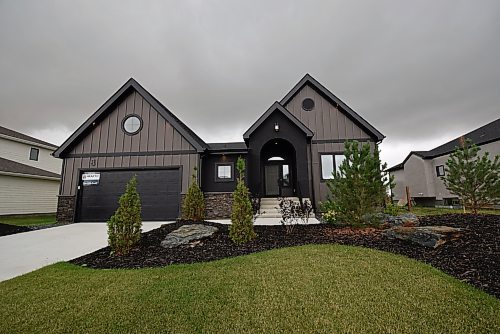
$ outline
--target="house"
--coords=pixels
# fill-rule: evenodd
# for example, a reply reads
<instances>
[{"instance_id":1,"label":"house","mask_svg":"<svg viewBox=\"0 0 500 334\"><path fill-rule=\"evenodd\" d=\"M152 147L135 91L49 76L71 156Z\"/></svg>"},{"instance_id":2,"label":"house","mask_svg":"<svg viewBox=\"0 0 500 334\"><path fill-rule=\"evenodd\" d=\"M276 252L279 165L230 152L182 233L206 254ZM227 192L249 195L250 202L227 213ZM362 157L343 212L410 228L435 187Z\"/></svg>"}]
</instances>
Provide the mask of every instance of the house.
<instances>
[{"instance_id":1,"label":"house","mask_svg":"<svg viewBox=\"0 0 500 334\"><path fill-rule=\"evenodd\" d=\"M32 214L45 213L55 213L57 206L57 196L59 191L61 166L61 160L54 158L51 154L56 150L57 146L26 135L16 131L0 126L0 215Z\"/></svg>"},{"instance_id":2,"label":"house","mask_svg":"<svg viewBox=\"0 0 500 334\"><path fill-rule=\"evenodd\" d=\"M410 152L403 162L388 169L389 173L394 176L396 185L393 191L393 197L394 201L400 201L406 203L406 187L409 187L410 195L417 205L427 206L444 205L452 205L458 202L457 196L450 193L446 188L441 178L445 173L445 166L450 154L460 145L460 141L462 137L467 138L480 147L479 156L488 151L491 159L500 153L500 118L464 135L435 148L429 151L414 151Z\"/></svg>"},{"instance_id":3,"label":"house","mask_svg":"<svg viewBox=\"0 0 500 334\"><path fill-rule=\"evenodd\" d=\"M231 195L236 185L235 161L241 156L246 159L247 166L246 179L250 190L255 196L276 198L277 196L294 197L311 200L315 208L326 198L328 189L326 183L343 158L344 143L348 138L370 143L374 148L384 137L381 133L311 76L306 74L281 101L274 102L243 135L243 141L231 143L206 143L169 110L133 79L129 80L58 148L54 156L63 159L62 185L60 191L57 218L59 222L86 221L105 221L116 209L119 195L123 193L126 182L135 174L138 179L138 190L141 196L143 220L169 220L179 217L182 197L186 192L195 167L201 187L206 197L207 218L222 218L231 216Z\"/></svg>"}]
</instances>

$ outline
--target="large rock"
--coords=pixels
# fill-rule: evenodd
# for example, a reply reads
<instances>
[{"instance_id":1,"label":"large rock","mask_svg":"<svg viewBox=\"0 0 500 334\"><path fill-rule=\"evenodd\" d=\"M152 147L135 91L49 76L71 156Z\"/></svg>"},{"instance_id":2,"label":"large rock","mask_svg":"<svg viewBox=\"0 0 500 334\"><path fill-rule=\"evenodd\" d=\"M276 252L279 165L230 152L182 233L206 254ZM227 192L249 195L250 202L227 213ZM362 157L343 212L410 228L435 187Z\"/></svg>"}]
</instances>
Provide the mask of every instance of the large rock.
<instances>
[{"instance_id":1,"label":"large rock","mask_svg":"<svg viewBox=\"0 0 500 334\"><path fill-rule=\"evenodd\" d=\"M384 220L385 223L392 227L397 226L402 226L406 227L417 226L419 225L419 221L417 216L415 214L411 213L405 213L400 215L396 216L387 215Z\"/></svg>"},{"instance_id":2,"label":"large rock","mask_svg":"<svg viewBox=\"0 0 500 334\"><path fill-rule=\"evenodd\" d=\"M385 231L385 234L390 237L408 241L427 247L435 248L447 242L447 241L455 239L461 236L463 229L444 226L430 226L410 227L396 226Z\"/></svg>"},{"instance_id":3,"label":"large rock","mask_svg":"<svg viewBox=\"0 0 500 334\"><path fill-rule=\"evenodd\" d=\"M181 245L189 244L190 242L202 239L211 236L218 231L218 228L212 226L199 224L192 224L190 225L184 225L168 234L165 238L161 243L161 246L165 248L172 248Z\"/></svg>"}]
</instances>

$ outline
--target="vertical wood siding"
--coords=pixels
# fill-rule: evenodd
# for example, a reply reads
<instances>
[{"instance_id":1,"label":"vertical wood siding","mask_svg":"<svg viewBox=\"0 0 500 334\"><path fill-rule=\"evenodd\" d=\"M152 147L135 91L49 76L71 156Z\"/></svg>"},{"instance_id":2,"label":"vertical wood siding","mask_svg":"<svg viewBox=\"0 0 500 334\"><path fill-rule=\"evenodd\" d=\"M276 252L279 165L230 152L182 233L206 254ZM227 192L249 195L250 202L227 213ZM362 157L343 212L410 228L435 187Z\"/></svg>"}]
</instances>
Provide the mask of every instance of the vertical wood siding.
<instances>
[{"instance_id":1,"label":"vertical wood siding","mask_svg":"<svg viewBox=\"0 0 500 334\"><path fill-rule=\"evenodd\" d=\"M75 195L79 176L79 169L132 168L182 166L182 192L187 191L190 177L194 167L198 167L198 154L194 152L195 148L145 100L137 92L133 91L116 106L103 120L96 124L92 130L68 153L71 155L90 154L90 157L66 157L61 190L61 195ZM124 117L132 114L140 115L143 122L142 130L137 134L132 136L125 134L122 129L122 122ZM189 153L177 154L167 154L173 151L194 151ZM142 153L153 152L149 155L139 155L129 154L138 152ZM117 154L113 156L98 156L105 154ZM91 156L96 153L96 157Z\"/></svg>"}]
</instances>

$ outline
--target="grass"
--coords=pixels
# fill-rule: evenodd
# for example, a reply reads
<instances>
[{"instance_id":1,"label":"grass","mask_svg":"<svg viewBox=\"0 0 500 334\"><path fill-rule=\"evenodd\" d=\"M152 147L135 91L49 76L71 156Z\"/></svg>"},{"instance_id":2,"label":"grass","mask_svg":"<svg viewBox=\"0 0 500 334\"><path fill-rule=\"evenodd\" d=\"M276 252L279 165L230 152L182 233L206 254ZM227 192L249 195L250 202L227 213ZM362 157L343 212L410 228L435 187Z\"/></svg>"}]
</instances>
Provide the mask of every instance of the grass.
<instances>
[{"instance_id":1,"label":"grass","mask_svg":"<svg viewBox=\"0 0 500 334\"><path fill-rule=\"evenodd\" d=\"M37 226L55 224L56 220L54 214L50 214L46 215L33 215L11 216L0 216L0 223L18 226Z\"/></svg>"},{"instance_id":2,"label":"grass","mask_svg":"<svg viewBox=\"0 0 500 334\"><path fill-rule=\"evenodd\" d=\"M412 208L412 212L416 214L417 216L440 215L444 214L463 213L462 209L441 208L429 207L419 207L417 206ZM477 211L480 214L493 214L500 215L500 210L490 209L482 209ZM467 209L466 213L471 213L471 211Z\"/></svg>"},{"instance_id":3,"label":"grass","mask_svg":"<svg viewBox=\"0 0 500 334\"><path fill-rule=\"evenodd\" d=\"M0 333L156 333L349 333L491 333L500 331L500 301L427 265L401 256L369 249L336 245L310 245L275 250L212 262L187 265L174 265L162 268L129 270L97 270L79 267L66 263L58 263L0 284Z\"/></svg>"}]
</instances>

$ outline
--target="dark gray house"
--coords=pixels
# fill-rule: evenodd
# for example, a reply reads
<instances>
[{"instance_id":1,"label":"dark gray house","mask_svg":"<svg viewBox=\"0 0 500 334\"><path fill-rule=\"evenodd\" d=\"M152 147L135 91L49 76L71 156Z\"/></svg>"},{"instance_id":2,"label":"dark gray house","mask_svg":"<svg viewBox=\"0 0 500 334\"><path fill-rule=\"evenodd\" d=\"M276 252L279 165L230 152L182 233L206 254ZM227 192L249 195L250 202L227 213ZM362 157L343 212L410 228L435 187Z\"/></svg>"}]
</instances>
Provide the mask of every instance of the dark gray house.
<instances>
[{"instance_id":1,"label":"dark gray house","mask_svg":"<svg viewBox=\"0 0 500 334\"><path fill-rule=\"evenodd\" d=\"M62 178L58 204L57 221L62 222L87 221L105 221L116 209L119 195L123 192L126 182L135 174L138 179L138 190L141 196L144 220L169 220L179 217L182 197L187 190L193 170L197 167L198 178L206 197L208 218L221 218L230 216L231 202L231 193L236 187L235 162L240 155L247 160L247 181L251 192L256 196L265 197L285 196L311 199L315 207L327 197L327 187L325 183L342 159L344 140L353 139L374 144L383 140L384 136L364 119L307 73L280 102L275 102L243 135L244 142L230 143L206 143L139 84L131 78L55 151L54 156L63 159Z\"/></svg>"}]
</instances>

